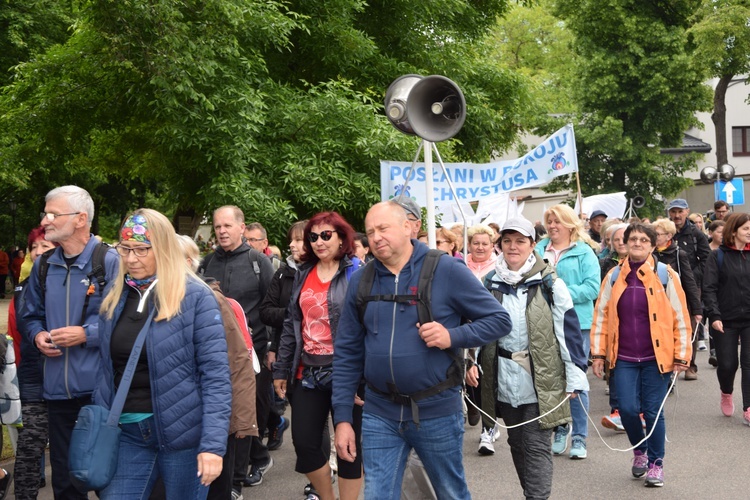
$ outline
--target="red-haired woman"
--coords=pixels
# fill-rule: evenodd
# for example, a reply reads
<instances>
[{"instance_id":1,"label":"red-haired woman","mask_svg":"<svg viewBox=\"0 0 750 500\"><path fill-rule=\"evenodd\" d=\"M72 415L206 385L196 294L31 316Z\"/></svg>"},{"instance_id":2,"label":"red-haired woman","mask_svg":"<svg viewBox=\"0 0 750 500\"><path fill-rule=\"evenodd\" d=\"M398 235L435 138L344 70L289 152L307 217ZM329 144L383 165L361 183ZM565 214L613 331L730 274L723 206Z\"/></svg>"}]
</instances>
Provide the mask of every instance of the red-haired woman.
<instances>
[{"instance_id":1,"label":"red-haired woman","mask_svg":"<svg viewBox=\"0 0 750 500\"><path fill-rule=\"evenodd\" d=\"M307 475L317 494L307 495L312 499L331 500L335 498L331 481L331 471L327 456L322 450L323 429L331 412L333 347L337 327L351 274L360 266L354 254L354 230L337 212L323 212L312 217L304 227L304 253L301 258L302 262L296 276L273 371L275 390L280 397L287 397L287 380L291 374L292 384L288 394L293 414L305 417L292 419L292 437L297 457L295 470ZM362 411L359 405L355 417L358 448L357 458L353 463L342 459L338 461L339 495L342 500L352 500L358 497L362 482L360 438Z\"/></svg>"}]
</instances>

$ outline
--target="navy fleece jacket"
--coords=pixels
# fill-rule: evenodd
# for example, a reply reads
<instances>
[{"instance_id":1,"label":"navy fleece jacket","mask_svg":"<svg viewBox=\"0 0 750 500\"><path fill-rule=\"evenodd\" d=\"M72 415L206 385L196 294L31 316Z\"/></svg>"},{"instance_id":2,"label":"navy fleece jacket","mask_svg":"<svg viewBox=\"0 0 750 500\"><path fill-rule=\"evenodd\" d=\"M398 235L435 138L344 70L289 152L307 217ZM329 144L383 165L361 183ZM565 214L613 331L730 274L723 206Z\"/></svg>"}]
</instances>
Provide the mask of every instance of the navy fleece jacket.
<instances>
[{"instance_id":1,"label":"navy fleece jacket","mask_svg":"<svg viewBox=\"0 0 750 500\"><path fill-rule=\"evenodd\" d=\"M357 289L363 273L359 272L352 276L334 344L333 399L334 422L352 422L352 410L356 391L363 378L380 391L387 392L388 383L393 383L401 394L411 394L428 388L446 379L446 373L453 360L449 354L437 348L428 348L419 335L417 327L418 319L416 305L391 302L369 302L364 315L364 326L360 322L356 302ZM450 333L452 349L478 347L494 341L511 332L510 316L473 275L463 262L446 254L440 257L432 283L432 310L435 321L443 325ZM371 263L376 268L372 294L415 294L422 263L428 251L427 246L413 239L413 255L396 277L379 260ZM460 387L457 386L418 402L419 419L437 418L462 411ZM412 421L411 406L394 403L367 387L364 411L385 418L398 421ZM462 317L471 321L462 324Z\"/></svg>"}]
</instances>

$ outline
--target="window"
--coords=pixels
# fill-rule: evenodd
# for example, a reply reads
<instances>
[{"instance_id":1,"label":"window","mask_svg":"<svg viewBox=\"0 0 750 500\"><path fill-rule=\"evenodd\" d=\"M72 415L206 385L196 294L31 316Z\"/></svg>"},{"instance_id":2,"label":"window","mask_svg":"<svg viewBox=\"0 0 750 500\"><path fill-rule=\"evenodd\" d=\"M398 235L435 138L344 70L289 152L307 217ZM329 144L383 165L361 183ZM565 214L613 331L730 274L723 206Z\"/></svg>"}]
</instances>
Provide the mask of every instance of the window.
<instances>
[{"instance_id":1,"label":"window","mask_svg":"<svg viewBox=\"0 0 750 500\"><path fill-rule=\"evenodd\" d=\"M732 144L733 156L750 156L750 127L732 127Z\"/></svg>"}]
</instances>

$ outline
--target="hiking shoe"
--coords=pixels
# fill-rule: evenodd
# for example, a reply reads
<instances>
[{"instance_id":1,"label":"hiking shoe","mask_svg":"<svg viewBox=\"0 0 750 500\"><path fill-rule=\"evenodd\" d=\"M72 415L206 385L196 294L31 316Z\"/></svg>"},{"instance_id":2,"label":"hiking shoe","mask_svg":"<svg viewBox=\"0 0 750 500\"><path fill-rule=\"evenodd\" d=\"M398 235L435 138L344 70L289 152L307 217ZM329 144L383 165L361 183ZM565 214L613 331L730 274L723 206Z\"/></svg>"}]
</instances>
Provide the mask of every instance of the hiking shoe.
<instances>
[{"instance_id":1,"label":"hiking shoe","mask_svg":"<svg viewBox=\"0 0 750 500\"><path fill-rule=\"evenodd\" d=\"M282 446L283 442L283 435L290 425L289 420L282 416L279 424L271 430L267 443L267 449L272 451L278 449Z\"/></svg>"},{"instance_id":2,"label":"hiking shoe","mask_svg":"<svg viewBox=\"0 0 750 500\"><path fill-rule=\"evenodd\" d=\"M711 366L716 367L718 366L718 362L715 349L711 349L710 352L709 359L708 357L708 362Z\"/></svg>"},{"instance_id":3,"label":"hiking shoe","mask_svg":"<svg viewBox=\"0 0 750 500\"><path fill-rule=\"evenodd\" d=\"M483 429L482 433L480 437L480 443L478 449L478 453L481 455L493 455L495 452L493 444L494 440L495 428L491 429Z\"/></svg>"},{"instance_id":4,"label":"hiking shoe","mask_svg":"<svg viewBox=\"0 0 750 500\"><path fill-rule=\"evenodd\" d=\"M570 429L568 425L563 426L558 426L555 430L553 435L553 439L552 450L553 455L562 455L566 451L568 447L568 443L570 436Z\"/></svg>"},{"instance_id":5,"label":"hiking shoe","mask_svg":"<svg viewBox=\"0 0 750 500\"><path fill-rule=\"evenodd\" d=\"M586 439L580 436L576 436L572 438L572 443L569 455L571 459L583 459L587 458Z\"/></svg>"},{"instance_id":6,"label":"hiking shoe","mask_svg":"<svg viewBox=\"0 0 750 500\"><path fill-rule=\"evenodd\" d=\"M705 351L708 349L704 340L700 340L699 342L698 340L698 351Z\"/></svg>"},{"instance_id":7,"label":"hiking shoe","mask_svg":"<svg viewBox=\"0 0 750 500\"><path fill-rule=\"evenodd\" d=\"M242 493L234 489L232 489L231 494L231 500L243 500L243 496Z\"/></svg>"},{"instance_id":8,"label":"hiking shoe","mask_svg":"<svg viewBox=\"0 0 750 500\"><path fill-rule=\"evenodd\" d=\"M5 476L0 480L0 499L6 499L11 484L13 479L12 474L3 468L2 470L5 472Z\"/></svg>"},{"instance_id":9,"label":"hiking shoe","mask_svg":"<svg viewBox=\"0 0 750 500\"><path fill-rule=\"evenodd\" d=\"M688 381L698 380L697 368L692 366L685 371L684 379Z\"/></svg>"},{"instance_id":10,"label":"hiking shoe","mask_svg":"<svg viewBox=\"0 0 750 500\"><path fill-rule=\"evenodd\" d=\"M601 425L606 428L614 430L620 432L624 432L624 428L622 424L620 415L619 414L619 410L615 410L609 415L603 417L601 421Z\"/></svg>"},{"instance_id":11,"label":"hiking shoe","mask_svg":"<svg viewBox=\"0 0 750 500\"><path fill-rule=\"evenodd\" d=\"M634 450L633 464L631 468L631 474L636 478L641 478L647 473L649 469L648 458L647 453L639 450Z\"/></svg>"},{"instance_id":12,"label":"hiking shoe","mask_svg":"<svg viewBox=\"0 0 750 500\"><path fill-rule=\"evenodd\" d=\"M663 478L664 480L663 467L661 461L662 460L658 460L659 463L655 462L649 465L648 472L646 476L645 485L647 487L662 487L664 484Z\"/></svg>"},{"instance_id":13,"label":"hiking shoe","mask_svg":"<svg viewBox=\"0 0 750 500\"><path fill-rule=\"evenodd\" d=\"M732 394L726 394L722 392L721 395L721 402L720 404L722 412L725 416L730 417L732 416L734 411L733 396Z\"/></svg>"},{"instance_id":14,"label":"hiking shoe","mask_svg":"<svg viewBox=\"0 0 750 500\"><path fill-rule=\"evenodd\" d=\"M273 458L271 457L267 463L263 466L251 465L250 472L243 481L243 485L249 487L257 486L262 484L264 474L273 466Z\"/></svg>"},{"instance_id":15,"label":"hiking shoe","mask_svg":"<svg viewBox=\"0 0 750 500\"><path fill-rule=\"evenodd\" d=\"M750 408L748 408L748 409L744 411L744 424L750 426Z\"/></svg>"}]
</instances>

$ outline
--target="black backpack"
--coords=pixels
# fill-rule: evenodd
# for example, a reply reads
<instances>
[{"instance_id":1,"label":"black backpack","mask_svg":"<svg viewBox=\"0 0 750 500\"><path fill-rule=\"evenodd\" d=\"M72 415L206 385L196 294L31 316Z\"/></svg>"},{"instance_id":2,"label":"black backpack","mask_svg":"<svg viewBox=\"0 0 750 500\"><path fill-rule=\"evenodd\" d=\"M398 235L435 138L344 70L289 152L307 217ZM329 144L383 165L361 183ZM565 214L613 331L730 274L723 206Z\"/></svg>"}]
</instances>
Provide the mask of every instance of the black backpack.
<instances>
[{"instance_id":1,"label":"black backpack","mask_svg":"<svg viewBox=\"0 0 750 500\"><path fill-rule=\"evenodd\" d=\"M441 256L446 253L435 249L430 249L424 259L418 280L417 294L395 294L375 295L371 294L375 276L375 261L368 262L360 271L362 275L357 289L356 302L360 323L364 324L364 316L366 308L369 302L382 301L410 304L416 302L419 323L423 324L434 321L431 305L432 282L436 268ZM453 360L447 371L445 380L435 385L412 394L400 394L394 384L389 384L389 392L384 392L367 383L370 389L396 403L404 405L411 405L414 422L419 423L418 410L416 402L462 384L464 380L465 364L462 349L457 353L452 349L444 350Z\"/></svg>"},{"instance_id":2,"label":"black backpack","mask_svg":"<svg viewBox=\"0 0 750 500\"><path fill-rule=\"evenodd\" d=\"M92 256L92 271L87 274L89 285L84 302L80 325L84 324L90 299L90 296L94 294L96 287L94 283L98 283L99 292L99 296L102 296L107 283L106 277L105 258L107 253L111 246L101 241L94 249ZM49 265L48 261L51 255L57 249L50 249L39 257L37 265L39 266L39 281L41 288L41 299L43 304L45 299L47 286L46 281Z\"/></svg>"}]
</instances>

